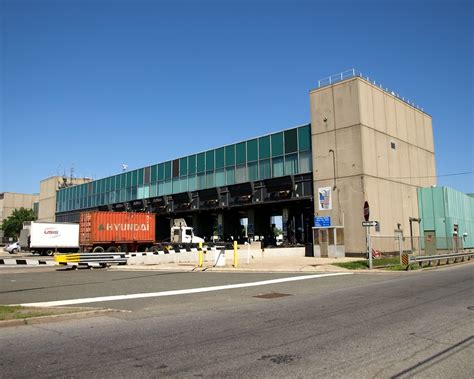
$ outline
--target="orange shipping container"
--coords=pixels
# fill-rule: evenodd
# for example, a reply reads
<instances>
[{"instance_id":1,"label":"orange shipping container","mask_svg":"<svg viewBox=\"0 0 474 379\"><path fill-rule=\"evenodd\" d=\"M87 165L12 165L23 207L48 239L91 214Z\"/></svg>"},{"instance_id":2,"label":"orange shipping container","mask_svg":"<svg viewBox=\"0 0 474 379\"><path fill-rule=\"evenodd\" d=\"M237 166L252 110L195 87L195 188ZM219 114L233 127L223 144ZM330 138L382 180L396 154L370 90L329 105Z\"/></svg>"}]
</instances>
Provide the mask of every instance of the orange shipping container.
<instances>
[{"instance_id":1,"label":"orange shipping container","mask_svg":"<svg viewBox=\"0 0 474 379\"><path fill-rule=\"evenodd\" d=\"M95 244L116 243L145 243L154 242L155 232L155 214L145 213L115 212L104 212L98 211L96 212L87 212L81 213L80 220L80 236L79 241L81 246L90 246Z\"/></svg>"}]
</instances>

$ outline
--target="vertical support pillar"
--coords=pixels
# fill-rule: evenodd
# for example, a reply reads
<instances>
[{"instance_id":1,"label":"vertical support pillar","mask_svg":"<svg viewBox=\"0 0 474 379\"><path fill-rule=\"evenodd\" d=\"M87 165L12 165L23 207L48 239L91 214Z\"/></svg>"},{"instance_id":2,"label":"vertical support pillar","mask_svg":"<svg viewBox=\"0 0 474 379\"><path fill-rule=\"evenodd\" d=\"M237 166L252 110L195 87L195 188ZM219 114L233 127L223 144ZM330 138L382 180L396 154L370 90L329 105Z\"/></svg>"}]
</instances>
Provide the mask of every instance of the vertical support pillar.
<instances>
[{"instance_id":1,"label":"vertical support pillar","mask_svg":"<svg viewBox=\"0 0 474 379\"><path fill-rule=\"evenodd\" d=\"M283 239L286 241L288 241L288 226L289 212L288 208L283 208L282 213L282 223Z\"/></svg>"},{"instance_id":2,"label":"vertical support pillar","mask_svg":"<svg viewBox=\"0 0 474 379\"><path fill-rule=\"evenodd\" d=\"M372 247L370 231L370 227L368 227L368 241L369 259L369 269L372 269L373 267Z\"/></svg>"},{"instance_id":3,"label":"vertical support pillar","mask_svg":"<svg viewBox=\"0 0 474 379\"><path fill-rule=\"evenodd\" d=\"M203 255L202 246L202 242L199 242L198 249L198 267L202 268L203 264Z\"/></svg>"},{"instance_id":4,"label":"vertical support pillar","mask_svg":"<svg viewBox=\"0 0 474 379\"><path fill-rule=\"evenodd\" d=\"M238 262L237 247L237 242L235 239L233 243L234 255L234 263L233 267L236 268L238 266Z\"/></svg>"},{"instance_id":5,"label":"vertical support pillar","mask_svg":"<svg viewBox=\"0 0 474 379\"><path fill-rule=\"evenodd\" d=\"M248 223L247 228L247 233L248 241L249 243L253 241L255 236L255 214L253 209L249 209L247 212Z\"/></svg>"},{"instance_id":6,"label":"vertical support pillar","mask_svg":"<svg viewBox=\"0 0 474 379\"><path fill-rule=\"evenodd\" d=\"M217 218L217 232L219 239L219 240L223 240L224 234L224 218L223 213L218 213Z\"/></svg>"},{"instance_id":7,"label":"vertical support pillar","mask_svg":"<svg viewBox=\"0 0 474 379\"><path fill-rule=\"evenodd\" d=\"M192 224L193 228L197 228L198 226L198 215L197 213L193 213L192 216Z\"/></svg>"}]
</instances>

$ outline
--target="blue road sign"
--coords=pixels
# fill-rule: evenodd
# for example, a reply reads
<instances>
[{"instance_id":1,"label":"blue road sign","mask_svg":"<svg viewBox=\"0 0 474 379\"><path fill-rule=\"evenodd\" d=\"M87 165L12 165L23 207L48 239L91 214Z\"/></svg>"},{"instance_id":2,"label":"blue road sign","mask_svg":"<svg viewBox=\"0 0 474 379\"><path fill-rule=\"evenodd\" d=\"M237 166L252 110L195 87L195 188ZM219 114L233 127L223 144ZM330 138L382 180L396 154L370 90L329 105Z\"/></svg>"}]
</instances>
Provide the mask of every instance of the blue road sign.
<instances>
[{"instance_id":1,"label":"blue road sign","mask_svg":"<svg viewBox=\"0 0 474 379\"><path fill-rule=\"evenodd\" d=\"M315 228L316 227L327 227L331 226L331 217L329 216L322 217L320 216L315 216L314 221Z\"/></svg>"}]
</instances>

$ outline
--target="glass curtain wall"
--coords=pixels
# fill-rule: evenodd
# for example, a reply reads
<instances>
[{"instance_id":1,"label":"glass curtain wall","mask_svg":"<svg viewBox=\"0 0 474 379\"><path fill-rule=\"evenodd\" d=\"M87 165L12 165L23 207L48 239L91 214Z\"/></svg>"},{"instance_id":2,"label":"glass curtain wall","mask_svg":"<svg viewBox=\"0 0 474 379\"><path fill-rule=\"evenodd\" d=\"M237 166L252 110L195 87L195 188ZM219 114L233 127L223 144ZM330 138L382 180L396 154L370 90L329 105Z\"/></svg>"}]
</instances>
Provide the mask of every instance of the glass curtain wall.
<instances>
[{"instance_id":1,"label":"glass curtain wall","mask_svg":"<svg viewBox=\"0 0 474 379\"><path fill-rule=\"evenodd\" d=\"M297 174L308 173L312 171L311 143L311 133L310 124L295 128L181 158L138 169L73 187L59 190L57 199L56 212L64 212L141 199L240 183Z\"/></svg>"}]
</instances>

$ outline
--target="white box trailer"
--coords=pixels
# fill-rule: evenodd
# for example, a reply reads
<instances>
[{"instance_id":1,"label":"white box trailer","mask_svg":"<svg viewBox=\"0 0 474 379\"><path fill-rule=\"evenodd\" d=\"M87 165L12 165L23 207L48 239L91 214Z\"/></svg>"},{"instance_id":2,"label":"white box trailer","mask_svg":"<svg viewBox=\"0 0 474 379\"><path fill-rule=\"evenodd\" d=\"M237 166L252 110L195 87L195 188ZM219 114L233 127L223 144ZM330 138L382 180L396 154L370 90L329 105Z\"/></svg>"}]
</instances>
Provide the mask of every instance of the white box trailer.
<instances>
[{"instance_id":1,"label":"white box trailer","mask_svg":"<svg viewBox=\"0 0 474 379\"><path fill-rule=\"evenodd\" d=\"M29 227L28 248L30 252L42 255L52 255L56 252L77 252L79 249L79 224L69 223L34 222L33 221Z\"/></svg>"}]
</instances>

